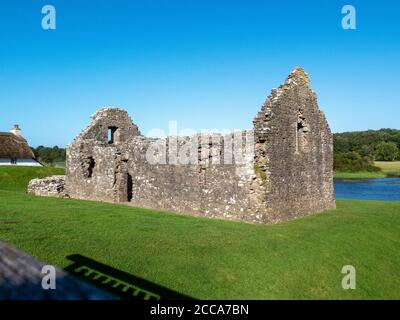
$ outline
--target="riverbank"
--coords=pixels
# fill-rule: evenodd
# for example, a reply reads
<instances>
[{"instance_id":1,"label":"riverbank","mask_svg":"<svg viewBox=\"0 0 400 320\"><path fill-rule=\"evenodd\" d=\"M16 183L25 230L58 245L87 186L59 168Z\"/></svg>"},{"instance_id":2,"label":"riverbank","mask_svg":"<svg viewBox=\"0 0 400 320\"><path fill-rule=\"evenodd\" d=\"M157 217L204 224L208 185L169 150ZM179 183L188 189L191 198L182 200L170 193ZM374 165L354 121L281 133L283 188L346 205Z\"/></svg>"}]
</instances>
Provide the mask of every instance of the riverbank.
<instances>
[{"instance_id":1,"label":"riverbank","mask_svg":"<svg viewBox=\"0 0 400 320\"><path fill-rule=\"evenodd\" d=\"M337 179L368 179L381 178L385 178L386 174L381 171L377 172L334 172L334 178Z\"/></svg>"},{"instance_id":2,"label":"riverbank","mask_svg":"<svg viewBox=\"0 0 400 320\"><path fill-rule=\"evenodd\" d=\"M373 172L359 171L361 172L334 172L334 178L339 179L372 179L376 178L395 177L400 177L400 161L391 161L393 162L385 161L375 161L374 164L381 169L381 171Z\"/></svg>"}]
</instances>

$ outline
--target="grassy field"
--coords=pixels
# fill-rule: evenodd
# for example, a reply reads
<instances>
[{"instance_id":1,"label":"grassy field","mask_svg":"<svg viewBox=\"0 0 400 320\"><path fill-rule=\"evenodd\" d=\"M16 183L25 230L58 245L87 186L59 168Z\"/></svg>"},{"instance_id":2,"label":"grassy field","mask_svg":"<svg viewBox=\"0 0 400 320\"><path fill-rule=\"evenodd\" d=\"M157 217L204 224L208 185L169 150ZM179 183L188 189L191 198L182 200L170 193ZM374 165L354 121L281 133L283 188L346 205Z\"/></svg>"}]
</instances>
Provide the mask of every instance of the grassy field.
<instances>
[{"instance_id":1,"label":"grassy field","mask_svg":"<svg viewBox=\"0 0 400 320\"><path fill-rule=\"evenodd\" d=\"M25 173L18 182L0 170L0 238L14 244L43 261L63 267L70 263L65 257L71 254L80 254L142 278L195 298L257 299L359 299L400 298L400 202L359 201L337 200L337 210L310 216L272 226L258 225L185 216L172 213L141 209L120 205L75 200L37 197L26 195L25 188L28 178L35 174L45 175L47 168L43 172ZM345 290L341 289L342 265L353 265L357 271L357 290ZM5 175L11 183L9 187L3 180Z\"/></svg>"},{"instance_id":2,"label":"grassy field","mask_svg":"<svg viewBox=\"0 0 400 320\"><path fill-rule=\"evenodd\" d=\"M380 167L383 172L387 175L398 176L400 176L400 161L394 161L390 162L388 161L375 161L374 164L379 167Z\"/></svg>"},{"instance_id":3,"label":"grassy field","mask_svg":"<svg viewBox=\"0 0 400 320\"><path fill-rule=\"evenodd\" d=\"M55 162L54 165L55 167L60 168L65 168L66 166L66 162L64 161L60 162Z\"/></svg>"},{"instance_id":4,"label":"grassy field","mask_svg":"<svg viewBox=\"0 0 400 320\"><path fill-rule=\"evenodd\" d=\"M333 177L340 179L368 179L375 178L396 177L400 177L400 161L395 161L391 162L387 161L375 161L374 163L377 167L381 168L381 172L335 172Z\"/></svg>"},{"instance_id":5,"label":"grassy field","mask_svg":"<svg viewBox=\"0 0 400 320\"><path fill-rule=\"evenodd\" d=\"M0 166L0 189L14 190L19 191L24 191L26 188L29 181L34 178L40 178L52 175L60 175L65 174L65 169L48 166L44 167L4 166Z\"/></svg>"}]
</instances>

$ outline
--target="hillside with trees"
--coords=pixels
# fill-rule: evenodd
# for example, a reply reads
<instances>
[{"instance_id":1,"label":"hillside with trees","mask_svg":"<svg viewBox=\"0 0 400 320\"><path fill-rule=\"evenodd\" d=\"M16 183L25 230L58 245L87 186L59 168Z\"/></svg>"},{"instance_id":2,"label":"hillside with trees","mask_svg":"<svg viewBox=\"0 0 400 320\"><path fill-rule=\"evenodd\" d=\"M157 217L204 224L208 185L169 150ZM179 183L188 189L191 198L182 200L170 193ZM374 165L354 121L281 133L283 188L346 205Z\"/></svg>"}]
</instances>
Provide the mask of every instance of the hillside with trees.
<instances>
[{"instance_id":1,"label":"hillside with trees","mask_svg":"<svg viewBox=\"0 0 400 320\"><path fill-rule=\"evenodd\" d=\"M334 152L337 153L351 152L352 151L356 152L362 156L367 156L379 161L389 161L400 160L400 155L399 151L400 147L400 130L392 129L381 129L379 130L373 130L337 133L334 134Z\"/></svg>"},{"instance_id":2,"label":"hillside with trees","mask_svg":"<svg viewBox=\"0 0 400 320\"><path fill-rule=\"evenodd\" d=\"M334 133L334 170L337 171L356 172L360 171L369 172L376 172L381 170L374 165L374 161L393 161L400 160L400 130L392 129L381 129L379 130L371 130L354 132Z\"/></svg>"}]
</instances>

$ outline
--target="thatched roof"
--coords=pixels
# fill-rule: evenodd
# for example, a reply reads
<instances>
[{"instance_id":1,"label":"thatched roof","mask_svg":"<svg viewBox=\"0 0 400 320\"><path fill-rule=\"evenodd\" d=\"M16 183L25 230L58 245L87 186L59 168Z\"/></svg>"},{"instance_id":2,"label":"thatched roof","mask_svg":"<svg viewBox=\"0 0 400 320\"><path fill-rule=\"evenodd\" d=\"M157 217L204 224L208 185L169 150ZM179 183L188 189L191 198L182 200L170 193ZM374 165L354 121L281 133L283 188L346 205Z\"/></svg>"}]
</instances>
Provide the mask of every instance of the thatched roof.
<instances>
[{"instance_id":1,"label":"thatched roof","mask_svg":"<svg viewBox=\"0 0 400 320\"><path fill-rule=\"evenodd\" d=\"M10 158L27 159L31 159L35 157L27 142L24 138L18 136L12 133L0 132L0 158Z\"/></svg>"}]
</instances>

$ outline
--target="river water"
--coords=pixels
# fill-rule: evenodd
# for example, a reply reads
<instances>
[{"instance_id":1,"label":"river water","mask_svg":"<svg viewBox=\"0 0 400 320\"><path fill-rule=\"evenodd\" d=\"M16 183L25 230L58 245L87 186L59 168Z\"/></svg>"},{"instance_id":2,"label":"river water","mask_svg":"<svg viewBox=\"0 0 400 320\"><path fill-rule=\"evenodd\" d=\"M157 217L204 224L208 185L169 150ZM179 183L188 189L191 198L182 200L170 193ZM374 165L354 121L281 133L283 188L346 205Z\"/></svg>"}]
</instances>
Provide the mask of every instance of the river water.
<instances>
[{"instance_id":1,"label":"river water","mask_svg":"<svg viewBox=\"0 0 400 320\"><path fill-rule=\"evenodd\" d=\"M379 178L377 179L335 179L334 184L335 194L336 198L342 198L364 200L373 200L396 201L400 201L400 178Z\"/></svg>"}]
</instances>

